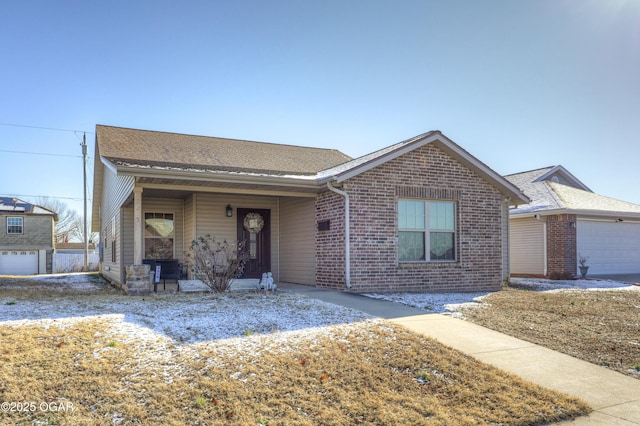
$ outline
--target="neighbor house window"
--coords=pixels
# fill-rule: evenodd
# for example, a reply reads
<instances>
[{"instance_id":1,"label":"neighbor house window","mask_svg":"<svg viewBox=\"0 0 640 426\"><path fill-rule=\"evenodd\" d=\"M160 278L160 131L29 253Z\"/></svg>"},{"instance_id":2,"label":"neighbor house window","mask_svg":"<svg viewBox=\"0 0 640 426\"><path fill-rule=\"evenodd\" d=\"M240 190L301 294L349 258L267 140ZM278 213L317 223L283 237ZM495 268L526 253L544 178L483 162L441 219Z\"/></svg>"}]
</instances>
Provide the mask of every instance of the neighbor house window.
<instances>
[{"instance_id":1,"label":"neighbor house window","mask_svg":"<svg viewBox=\"0 0 640 426\"><path fill-rule=\"evenodd\" d=\"M23 234L23 218L21 217L7 217L7 234Z\"/></svg>"},{"instance_id":2,"label":"neighbor house window","mask_svg":"<svg viewBox=\"0 0 640 426\"><path fill-rule=\"evenodd\" d=\"M174 214L170 213L145 213L145 253L144 257L147 259L174 259Z\"/></svg>"},{"instance_id":3,"label":"neighbor house window","mask_svg":"<svg viewBox=\"0 0 640 426\"><path fill-rule=\"evenodd\" d=\"M399 261L403 262L412 261L454 261L456 257L455 248L456 234L455 203L446 201L407 200L402 198L398 203L398 229Z\"/></svg>"}]
</instances>

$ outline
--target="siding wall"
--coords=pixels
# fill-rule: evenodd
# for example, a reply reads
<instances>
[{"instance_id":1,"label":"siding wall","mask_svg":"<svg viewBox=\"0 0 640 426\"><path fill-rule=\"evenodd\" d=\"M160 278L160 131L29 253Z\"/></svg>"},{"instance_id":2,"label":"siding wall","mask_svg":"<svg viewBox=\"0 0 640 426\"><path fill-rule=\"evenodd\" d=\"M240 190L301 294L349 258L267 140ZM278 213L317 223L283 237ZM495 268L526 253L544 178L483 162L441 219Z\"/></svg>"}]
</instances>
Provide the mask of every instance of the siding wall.
<instances>
[{"instance_id":1,"label":"siding wall","mask_svg":"<svg viewBox=\"0 0 640 426\"><path fill-rule=\"evenodd\" d=\"M502 234L502 254L503 258L502 269L502 281L505 282L508 278L511 272L510 269L510 257L509 248L510 246L509 241L510 237L509 220L509 205L507 201L503 201L501 214Z\"/></svg>"},{"instance_id":2,"label":"siding wall","mask_svg":"<svg viewBox=\"0 0 640 426\"><path fill-rule=\"evenodd\" d=\"M275 197L226 194L197 194L194 198L195 224L194 235L197 237L209 234L215 237L217 241L237 242L237 208L271 209L271 271L276 281L280 281L279 235L280 231L279 220L279 199ZM227 218L224 211L229 203L233 209L233 216Z\"/></svg>"},{"instance_id":3,"label":"siding wall","mask_svg":"<svg viewBox=\"0 0 640 426\"><path fill-rule=\"evenodd\" d=\"M135 182L134 178L129 176L117 176L113 171L104 166L103 183L103 196L100 204L101 208L100 215L100 238L104 245L103 255L103 261L101 269L102 274L110 280L117 283L121 283L124 272L124 262L121 251L123 230L122 225L121 208L130 195L131 197ZM116 261L112 263L112 242L115 238L116 246ZM115 232L112 232L112 223L115 223Z\"/></svg>"},{"instance_id":4,"label":"siding wall","mask_svg":"<svg viewBox=\"0 0 640 426\"><path fill-rule=\"evenodd\" d=\"M315 236L315 198L280 198L280 223L281 227L280 236L280 281L300 284L315 285L316 263L316 257L314 234Z\"/></svg>"},{"instance_id":5,"label":"siding wall","mask_svg":"<svg viewBox=\"0 0 640 426\"><path fill-rule=\"evenodd\" d=\"M433 145L427 145L345 181L343 189L350 195L351 211L351 290L358 292L381 291L466 291L499 290L502 284L503 262L503 244L502 195L486 181ZM455 262L420 262L398 263L397 200L413 193L416 198L454 200L457 206L457 253ZM318 262L317 285L323 287L344 288L344 235L343 212L344 200L335 193L322 193L318 199L316 218L318 221L331 219L330 231L318 232Z\"/></svg>"},{"instance_id":6,"label":"siding wall","mask_svg":"<svg viewBox=\"0 0 640 426\"><path fill-rule=\"evenodd\" d=\"M510 235L509 242L510 264L511 274L545 275L545 230L544 223L534 218L525 218L523 219L512 219L510 222Z\"/></svg>"},{"instance_id":7,"label":"siding wall","mask_svg":"<svg viewBox=\"0 0 640 426\"><path fill-rule=\"evenodd\" d=\"M52 216L34 215L19 213L0 215L0 248L13 248L18 249L22 248L31 250L42 249L47 249L51 250L53 248L54 234L54 222ZM23 234L7 234L7 217L23 217Z\"/></svg>"}]
</instances>

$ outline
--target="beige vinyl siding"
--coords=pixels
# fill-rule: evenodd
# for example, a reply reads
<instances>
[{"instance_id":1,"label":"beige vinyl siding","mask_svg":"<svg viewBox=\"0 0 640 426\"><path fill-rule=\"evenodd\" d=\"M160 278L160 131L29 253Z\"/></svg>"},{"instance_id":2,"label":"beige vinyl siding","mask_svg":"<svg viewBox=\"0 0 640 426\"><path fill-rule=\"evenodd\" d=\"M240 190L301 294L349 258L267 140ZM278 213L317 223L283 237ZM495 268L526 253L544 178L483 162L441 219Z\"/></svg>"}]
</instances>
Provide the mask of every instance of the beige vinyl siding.
<instances>
[{"instance_id":1,"label":"beige vinyl siding","mask_svg":"<svg viewBox=\"0 0 640 426\"><path fill-rule=\"evenodd\" d=\"M279 219L279 201L277 197L225 194L197 194L194 205L196 215L195 238L209 234L215 237L217 241L237 242L237 208L271 209L271 270L275 280L279 281ZM224 211L229 203L233 209L233 216L227 218Z\"/></svg>"},{"instance_id":2,"label":"beige vinyl siding","mask_svg":"<svg viewBox=\"0 0 640 426\"><path fill-rule=\"evenodd\" d=\"M101 239L104 243L106 236L106 243L103 249L103 263L101 269L102 273L109 279L118 283L122 283L124 274L123 261L121 254L122 241L121 222L121 207L132 193L135 182L134 178L130 176L118 176L110 169L104 166L104 185L102 195L100 217L101 224L100 225ZM111 242L114 235L116 239L116 262L112 262L112 246ZM115 217L115 233L112 232L112 224Z\"/></svg>"},{"instance_id":3,"label":"beige vinyl siding","mask_svg":"<svg viewBox=\"0 0 640 426\"><path fill-rule=\"evenodd\" d=\"M190 248L192 242L195 238L195 208L194 208L198 194L194 194L187 197L184 201L184 227L183 250L186 253Z\"/></svg>"},{"instance_id":4,"label":"beige vinyl siding","mask_svg":"<svg viewBox=\"0 0 640 426\"><path fill-rule=\"evenodd\" d=\"M501 214L501 219L502 227L501 225L502 234L501 238L502 250L502 276L503 282L508 278L511 272L510 269L509 242L509 206L507 201L503 201L502 205Z\"/></svg>"},{"instance_id":5,"label":"beige vinyl siding","mask_svg":"<svg viewBox=\"0 0 640 426\"><path fill-rule=\"evenodd\" d=\"M315 285L316 265L315 234L315 199L309 198L281 198L280 205L281 209L280 220L281 227L280 240L281 259L280 261L281 281L300 284Z\"/></svg>"},{"instance_id":6,"label":"beige vinyl siding","mask_svg":"<svg viewBox=\"0 0 640 426\"><path fill-rule=\"evenodd\" d=\"M510 221L510 236L509 240L510 254L510 268L512 274L523 274L542 275L546 274L545 267L545 232L544 223L534 218L526 218L524 219L514 219Z\"/></svg>"}]
</instances>

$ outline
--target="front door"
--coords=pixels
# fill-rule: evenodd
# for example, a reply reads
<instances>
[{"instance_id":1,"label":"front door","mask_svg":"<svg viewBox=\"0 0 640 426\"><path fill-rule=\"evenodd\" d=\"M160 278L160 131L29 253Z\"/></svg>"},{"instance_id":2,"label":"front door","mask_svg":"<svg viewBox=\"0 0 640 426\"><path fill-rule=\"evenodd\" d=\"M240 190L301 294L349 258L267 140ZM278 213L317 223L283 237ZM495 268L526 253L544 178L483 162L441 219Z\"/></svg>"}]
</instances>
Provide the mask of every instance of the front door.
<instances>
[{"instance_id":1,"label":"front door","mask_svg":"<svg viewBox=\"0 0 640 426\"><path fill-rule=\"evenodd\" d=\"M270 259L270 248L271 244L270 237L270 210L266 209L249 209L237 208L237 237L239 242L244 242L244 252L248 253L248 260L245 265L244 272L241 278L261 278L262 273L269 272L271 268Z\"/></svg>"}]
</instances>

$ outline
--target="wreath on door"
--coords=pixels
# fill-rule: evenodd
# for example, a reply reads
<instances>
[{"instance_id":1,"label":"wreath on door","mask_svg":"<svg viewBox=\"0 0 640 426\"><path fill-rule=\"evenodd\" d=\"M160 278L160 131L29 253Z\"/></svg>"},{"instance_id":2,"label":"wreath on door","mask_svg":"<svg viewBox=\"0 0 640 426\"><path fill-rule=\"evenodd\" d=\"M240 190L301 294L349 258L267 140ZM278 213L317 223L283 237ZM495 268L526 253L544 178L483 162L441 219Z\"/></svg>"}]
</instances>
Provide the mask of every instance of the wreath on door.
<instances>
[{"instance_id":1,"label":"wreath on door","mask_svg":"<svg viewBox=\"0 0 640 426\"><path fill-rule=\"evenodd\" d=\"M251 233L258 234L263 228L264 224L264 220L262 216L258 213L248 213L245 217L243 223L245 229Z\"/></svg>"}]
</instances>

